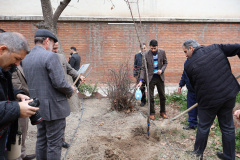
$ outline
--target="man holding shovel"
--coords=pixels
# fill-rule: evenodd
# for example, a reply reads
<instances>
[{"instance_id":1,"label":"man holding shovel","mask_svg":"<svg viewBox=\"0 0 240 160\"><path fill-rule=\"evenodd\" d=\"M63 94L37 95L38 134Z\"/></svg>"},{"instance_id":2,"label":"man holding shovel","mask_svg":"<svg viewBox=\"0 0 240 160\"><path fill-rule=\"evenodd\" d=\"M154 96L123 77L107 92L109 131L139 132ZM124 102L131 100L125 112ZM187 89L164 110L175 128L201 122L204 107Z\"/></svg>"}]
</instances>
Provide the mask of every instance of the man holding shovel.
<instances>
[{"instance_id":1,"label":"man holding shovel","mask_svg":"<svg viewBox=\"0 0 240 160\"><path fill-rule=\"evenodd\" d=\"M67 75L70 75L73 79L77 79L78 75L76 70L72 68L68 62L67 61L64 55L65 54L62 54L58 53L58 42L56 42L53 47L52 52L56 53L58 56L60 61L63 68L64 74L65 74L65 78L67 79ZM71 146L66 142L65 141L65 136L63 136L63 140L62 147L64 148L68 148ZM85 81L85 77L83 76L82 77L81 75L80 80L82 83Z\"/></svg>"},{"instance_id":2,"label":"man holding shovel","mask_svg":"<svg viewBox=\"0 0 240 160\"><path fill-rule=\"evenodd\" d=\"M236 96L240 89L240 87L236 79L233 75L231 71L231 67L227 57L235 56L236 55L240 56L240 44L215 44L207 46L200 46L198 42L193 39L188 39L183 43L182 48L188 60L184 66L184 69L186 72L191 84L195 90L198 106L198 114L199 120L194 148L194 151L188 151L188 153L191 153L203 159L203 153L206 147L207 143L208 136L210 128L216 116L218 117L219 124L222 134L223 153L219 152L218 151L217 155L220 159L235 160L235 127L234 127L232 111L235 105Z\"/></svg>"}]
</instances>

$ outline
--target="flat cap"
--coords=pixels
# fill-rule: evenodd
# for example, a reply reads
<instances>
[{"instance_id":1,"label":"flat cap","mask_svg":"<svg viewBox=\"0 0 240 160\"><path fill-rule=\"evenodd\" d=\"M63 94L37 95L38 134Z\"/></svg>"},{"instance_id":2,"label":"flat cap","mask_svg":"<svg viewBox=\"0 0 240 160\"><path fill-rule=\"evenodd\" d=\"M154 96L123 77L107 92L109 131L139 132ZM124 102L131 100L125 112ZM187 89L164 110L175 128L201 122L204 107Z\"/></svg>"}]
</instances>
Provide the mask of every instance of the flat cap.
<instances>
[{"instance_id":1,"label":"flat cap","mask_svg":"<svg viewBox=\"0 0 240 160\"><path fill-rule=\"evenodd\" d=\"M48 37L53 39L55 43L59 41L58 40L54 34L48 30L46 29L38 29L35 33L34 37Z\"/></svg>"}]
</instances>

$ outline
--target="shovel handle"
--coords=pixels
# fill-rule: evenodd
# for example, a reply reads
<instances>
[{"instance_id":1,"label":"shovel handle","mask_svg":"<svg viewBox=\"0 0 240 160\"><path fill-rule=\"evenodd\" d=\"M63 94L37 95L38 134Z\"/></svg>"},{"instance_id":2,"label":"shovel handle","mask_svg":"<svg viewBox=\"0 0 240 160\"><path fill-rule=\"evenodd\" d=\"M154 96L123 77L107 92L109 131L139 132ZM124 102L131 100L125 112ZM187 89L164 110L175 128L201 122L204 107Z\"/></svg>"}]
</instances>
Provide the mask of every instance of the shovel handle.
<instances>
[{"instance_id":1,"label":"shovel handle","mask_svg":"<svg viewBox=\"0 0 240 160\"><path fill-rule=\"evenodd\" d=\"M186 113L190 111L198 106L198 103L195 104L180 114L171 119L170 121L173 121L180 117ZM239 75L234 78L239 79L240 77L240 75Z\"/></svg>"},{"instance_id":2,"label":"shovel handle","mask_svg":"<svg viewBox=\"0 0 240 160\"><path fill-rule=\"evenodd\" d=\"M180 114L171 119L170 121L173 121L180 117L186 113L190 111L198 106L198 103L195 104Z\"/></svg>"},{"instance_id":3,"label":"shovel handle","mask_svg":"<svg viewBox=\"0 0 240 160\"><path fill-rule=\"evenodd\" d=\"M75 85L79 79L81 75L80 73L77 78L74 82L72 86L76 86Z\"/></svg>"}]
</instances>

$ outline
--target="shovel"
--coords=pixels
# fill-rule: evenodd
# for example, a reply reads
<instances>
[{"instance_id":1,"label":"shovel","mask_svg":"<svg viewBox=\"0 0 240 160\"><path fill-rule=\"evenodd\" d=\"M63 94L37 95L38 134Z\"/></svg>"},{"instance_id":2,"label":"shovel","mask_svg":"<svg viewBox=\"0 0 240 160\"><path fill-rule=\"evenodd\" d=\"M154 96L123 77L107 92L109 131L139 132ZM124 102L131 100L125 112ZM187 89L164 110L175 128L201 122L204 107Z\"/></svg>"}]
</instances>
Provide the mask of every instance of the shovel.
<instances>
[{"instance_id":1,"label":"shovel","mask_svg":"<svg viewBox=\"0 0 240 160\"><path fill-rule=\"evenodd\" d=\"M174 121L178 118L182 116L186 113L190 111L198 106L198 103L195 104L183 112L178 115L174 117L169 120L170 119L165 119L162 124L161 126L164 127L168 125L170 123Z\"/></svg>"},{"instance_id":2,"label":"shovel","mask_svg":"<svg viewBox=\"0 0 240 160\"><path fill-rule=\"evenodd\" d=\"M198 103L195 104L180 114L176 116L175 117L170 119L171 120L165 119L161 126L164 127L165 127L170 123L172 122L186 113L197 107ZM240 75L239 75L234 78L239 79L240 77Z\"/></svg>"}]
</instances>

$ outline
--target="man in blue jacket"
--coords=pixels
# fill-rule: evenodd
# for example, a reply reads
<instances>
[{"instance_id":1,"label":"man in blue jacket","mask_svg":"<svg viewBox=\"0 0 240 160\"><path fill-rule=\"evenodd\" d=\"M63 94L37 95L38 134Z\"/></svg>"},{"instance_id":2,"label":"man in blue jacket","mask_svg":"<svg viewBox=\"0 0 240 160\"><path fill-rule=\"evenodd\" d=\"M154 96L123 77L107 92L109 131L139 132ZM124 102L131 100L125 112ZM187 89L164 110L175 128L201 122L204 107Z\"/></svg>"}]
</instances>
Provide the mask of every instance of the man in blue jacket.
<instances>
[{"instance_id":1,"label":"man in blue jacket","mask_svg":"<svg viewBox=\"0 0 240 160\"><path fill-rule=\"evenodd\" d=\"M18 121L17 121L19 117L26 118L24 117L29 117L35 114L38 108L32 107L27 104L33 100L25 100L30 98L22 93L25 93L20 90L14 89L12 83L12 72L16 66L18 66L28 53L29 49L27 42L24 36L18 33L14 32L5 32L0 34L0 160L6 160L7 158L6 153L6 149L11 150L11 144L16 144L16 136L18 129ZM22 102L15 101L17 99L21 100ZM7 146L5 145L7 141Z\"/></svg>"},{"instance_id":2,"label":"man in blue jacket","mask_svg":"<svg viewBox=\"0 0 240 160\"><path fill-rule=\"evenodd\" d=\"M181 92L182 87L186 85L186 86L188 90L187 95L187 108L190 108L192 106L196 103L197 103L195 94L194 90L191 85L189 81L189 79L185 71L184 70L179 84L178 93L182 93ZM184 127L182 128L186 130L191 130L191 129L195 130L197 127L198 121L197 119L198 109L197 107L188 112L189 117L188 119L189 125ZM186 60L184 64L187 63L188 60Z\"/></svg>"},{"instance_id":3,"label":"man in blue jacket","mask_svg":"<svg viewBox=\"0 0 240 160\"><path fill-rule=\"evenodd\" d=\"M233 116L232 112L235 105L236 97L240 89L240 87L236 79L232 73L230 64L227 57L231 57L236 55L240 56L240 44L215 44L207 46L200 46L199 43L192 39L184 41L182 48L188 60L184 66L184 70L185 70L189 78L191 84L195 91L198 104L198 117L199 119L194 149L191 153L192 153L198 156L202 159L204 150L205 150L210 129L216 116L218 117L219 125L222 133L222 137L223 153L219 152L218 151L217 155L220 159L229 160L235 160L235 129L233 121Z\"/></svg>"}]
</instances>

